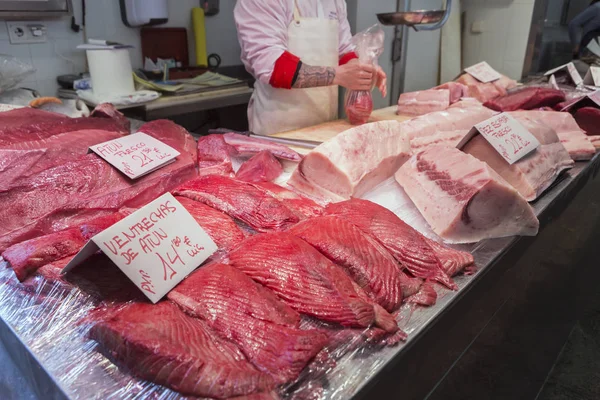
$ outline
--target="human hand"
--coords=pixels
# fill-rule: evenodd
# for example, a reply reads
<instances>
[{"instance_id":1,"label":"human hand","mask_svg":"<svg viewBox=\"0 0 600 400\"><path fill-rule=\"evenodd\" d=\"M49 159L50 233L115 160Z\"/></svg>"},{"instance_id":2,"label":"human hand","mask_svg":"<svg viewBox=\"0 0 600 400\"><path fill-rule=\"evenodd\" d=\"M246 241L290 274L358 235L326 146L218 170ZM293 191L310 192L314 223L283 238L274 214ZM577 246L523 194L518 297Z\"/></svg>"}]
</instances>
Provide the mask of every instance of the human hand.
<instances>
[{"instance_id":1,"label":"human hand","mask_svg":"<svg viewBox=\"0 0 600 400\"><path fill-rule=\"evenodd\" d=\"M350 90L356 90L367 91L371 90L374 79L375 67L369 64L362 64L358 62L350 62L335 68L335 77L333 83L334 85L338 85Z\"/></svg>"},{"instance_id":2,"label":"human hand","mask_svg":"<svg viewBox=\"0 0 600 400\"><path fill-rule=\"evenodd\" d=\"M387 76L386 74L380 66L376 66L378 67L375 67L375 75L374 73L375 86L379 89L381 93L384 98L387 96Z\"/></svg>"}]
</instances>

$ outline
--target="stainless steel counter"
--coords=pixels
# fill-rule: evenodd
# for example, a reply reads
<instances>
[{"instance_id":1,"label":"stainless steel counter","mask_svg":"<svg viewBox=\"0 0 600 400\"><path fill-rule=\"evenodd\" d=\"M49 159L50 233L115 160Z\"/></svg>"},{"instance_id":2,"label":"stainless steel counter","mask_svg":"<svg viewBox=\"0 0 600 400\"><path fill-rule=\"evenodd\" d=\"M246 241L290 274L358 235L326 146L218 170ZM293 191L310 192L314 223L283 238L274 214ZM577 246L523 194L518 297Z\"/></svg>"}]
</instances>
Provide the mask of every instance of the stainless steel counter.
<instances>
[{"instance_id":1,"label":"stainless steel counter","mask_svg":"<svg viewBox=\"0 0 600 400\"><path fill-rule=\"evenodd\" d=\"M508 273L525 274L527 279L544 283L544 276L530 275L526 266L536 264L536 260L555 254L549 249L545 255L539 251L567 236L570 243L577 244L577 218L572 216L570 230L551 234L554 224L572 204L587 204L590 193L600 192L600 181L597 177L600 161L597 155L590 163L579 163L564 175L549 191L533 204L542 224L540 234L534 238L506 238L487 240L467 247L474 255L478 270L474 275L457 277L458 292L439 289L438 303L432 307L413 310L405 306L399 316L400 324L409 335L407 342L397 346L378 349L355 349L345 354L327 374L328 383L323 389L323 398L338 399L355 398L394 398L413 399L436 395L436 391L481 335L502 307L509 302L524 279L511 280ZM61 294L63 301L59 303L29 294L16 295L14 287L9 283L0 284L0 338L9 349L16 362L29 372L26 376L38 393L53 393L43 398L105 398L108 390L114 389L113 398L131 398L150 394L149 390L159 398L179 398L177 394L165 389L150 389L137 379L130 379L126 372L119 371L107 360L96 352L93 344L84 339L84 331L72 326L92 307L89 299L71 292ZM13 272L0 268L0 280L9 278ZM528 262L524 268L515 270L519 262Z\"/></svg>"}]
</instances>

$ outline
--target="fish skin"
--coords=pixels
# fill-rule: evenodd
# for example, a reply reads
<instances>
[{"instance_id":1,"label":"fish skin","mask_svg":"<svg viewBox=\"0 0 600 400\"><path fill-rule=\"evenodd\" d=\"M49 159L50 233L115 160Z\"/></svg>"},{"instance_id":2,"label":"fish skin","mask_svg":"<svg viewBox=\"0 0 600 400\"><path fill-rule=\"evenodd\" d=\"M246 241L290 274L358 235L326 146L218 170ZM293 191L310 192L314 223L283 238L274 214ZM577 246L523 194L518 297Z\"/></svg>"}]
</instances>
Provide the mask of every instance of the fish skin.
<instances>
[{"instance_id":1,"label":"fish skin","mask_svg":"<svg viewBox=\"0 0 600 400\"><path fill-rule=\"evenodd\" d=\"M335 215L346 219L357 226L362 230L374 236L413 276L424 279L431 279L453 290L457 289L456 285L448 275L443 271L442 266L435 253L421 234L405 223L393 213L381 206L366 200L353 199L342 202L329 204L324 212L329 215Z\"/></svg>"},{"instance_id":2,"label":"fish skin","mask_svg":"<svg viewBox=\"0 0 600 400\"><path fill-rule=\"evenodd\" d=\"M190 180L183 184L173 191L173 194L201 202L244 222L259 232L266 232L272 230L283 230L300 221L298 217L287 207L279 201L248 183L233 179L225 176L215 175L209 175Z\"/></svg>"},{"instance_id":3,"label":"fish skin","mask_svg":"<svg viewBox=\"0 0 600 400\"><path fill-rule=\"evenodd\" d=\"M369 301L366 294L345 273L341 268L335 265L307 243L289 233L283 232L277 232L268 234L257 235L248 239L228 255L228 263L244 272L257 282L262 284L275 292L281 299L298 312L347 327L365 328L376 322L381 322L383 329L393 332L398 330L397 324L391 328L385 315L393 319L383 308Z\"/></svg>"}]
</instances>

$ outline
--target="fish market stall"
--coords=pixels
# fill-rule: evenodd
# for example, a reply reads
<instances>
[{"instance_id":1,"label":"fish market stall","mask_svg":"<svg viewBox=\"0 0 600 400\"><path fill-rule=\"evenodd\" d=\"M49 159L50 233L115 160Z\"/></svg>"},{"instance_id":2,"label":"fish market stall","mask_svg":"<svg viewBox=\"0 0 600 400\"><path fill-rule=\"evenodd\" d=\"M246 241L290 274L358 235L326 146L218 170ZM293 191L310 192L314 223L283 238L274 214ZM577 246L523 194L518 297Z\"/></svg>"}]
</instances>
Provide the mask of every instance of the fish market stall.
<instances>
[{"instance_id":1,"label":"fish market stall","mask_svg":"<svg viewBox=\"0 0 600 400\"><path fill-rule=\"evenodd\" d=\"M600 188L597 176L600 162L597 155L590 161L578 162L561 176L532 206L540 222L540 233L534 237L508 237L483 240L475 244L459 244L452 247L473 254L476 268L471 273L453 277L458 289L454 291L436 285L437 302L430 307L419 307L409 303L402 306L396 318L399 326L408 336L405 341L390 346L365 343L360 335L347 336L346 343L329 348L326 360L316 359L305 368L296 382L282 386L278 395L290 398L316 394L318 398L385 398L396 392L406 398L465 398L502 388L509 397L537 392L560 349L576 315L577 304L584 302L598 273L584 261L593 254L597 222L600 218L600 206L595 199ZM0 339L38 397L64 399L91 398L148 398L174 399L183 397L177 392L135 377L100 350L98 344L88 338L90 327L85 321L98 304L93 293L80 287L59 285L37 275L24 286L19 284L12 269L3 264L0 274ZM314 321L304 321L306 329L314 326ZM512 372L504 377L498 370ZM294 158L292 153L278 156ZM403 219L412 220L405 212ZM487 374L500 374L492 379ZM372 191L371 198L379 200Z\"/></svg>"}]
</instances>

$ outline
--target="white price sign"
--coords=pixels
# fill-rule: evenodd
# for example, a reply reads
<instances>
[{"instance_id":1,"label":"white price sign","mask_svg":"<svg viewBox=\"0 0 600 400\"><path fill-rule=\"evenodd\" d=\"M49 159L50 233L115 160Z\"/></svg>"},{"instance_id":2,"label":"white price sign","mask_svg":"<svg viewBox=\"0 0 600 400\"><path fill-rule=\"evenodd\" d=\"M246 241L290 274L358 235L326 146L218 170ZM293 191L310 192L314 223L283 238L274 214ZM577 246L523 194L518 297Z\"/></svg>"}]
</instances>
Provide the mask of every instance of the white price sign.
<instances>
[{"instance_id":1,"label":"white price sign","mask_svg":"<svg viewBox=\"0 0 600 400\"><path fill-rule=\"evenodd\" d=\"M173 162L180 153L175 149L156 139L142 132L132 134L96 145L90 147L90 150L94 152L131 179L135 179L145 175Z\"/></svg>"},{"instance_id":2,"label":"white price sign","mask_svg":"<svg viewBox=\"0 0 600 400\"><path fill-rule=\"evenodd\" d=\"M501 78L501 75L491 67L488 63L484 61L465 69L465 71L478 80L483 83L493 82Z\"/></svg>"},{"instance_id":3,"label":"white price sign","mask_svg":"<svg viewBox=\"0 0 600 400\"><path fill-rule=\"evenodd\" d=\"M554 75L551 75L549 82L553 89L560 90L558 84Z\"/></svg>"},{"instance_id":4,"label":"white price sign","mask_svg":"<svg viewBox=\"0 0 600 400\"><path fill-rule=\"evenodd\" d=\"M566 71L575 85L579 85L583 83L583 79L581 77L574 64L572 62L562 65L556 68L550 70L545 73L545 76L550 76L555 74L560 71Z\"/></svg>"},{"instance_id":5,"label":"white price sign","mask_svg":"<svg viewBox=\"0 0 600 400\"><path fill-rule=\"evenodd\" d=\"M533 151L538 148L540 144L536 137L532 134L515 119L506 113L502 113L474 126L470 132L461 141L457 147L460 149L474 136L479 132L509 164L513 164Z\"/></svg>"},{"instance_id":6,"label":"white price sign","mask_svg":"<svg viewBox=\"0 0 600 400\"><path fill-rule=\"evenodd\" d=\"M577 106L584 106L588 103L587 105L595 106L596 107L600 107L600 90L597 90L584 96L575 101L572 102L565 106L561 111L569 111ZM592 103L588 102L591 101Z\"/></svg>"},{"instance_id":7,"label":"white price sign","mask_svg":"<svg viewBox=\"0 0 600 400\"><path fill-rule=\"evenodd\" d=\"M583 83L586 85L596 86L596 87L600 86L600 67L592 66L590 66L590 67L584 78Z\"/></svg>"},{"instance_id":8,"label":"white price sign","mask_svg":"<svg viewBox=\"0 0 600 400\"><path fill-rule=\"evenodd\" d=\"M217 250L217 246L191 215L171 194L167 193L92 238L73 259L65 267L62 272L66 273L100 250L111 259L144 294L154 303L160 300L184 278L201 264Z\"/></svg>"}]
</instances>

